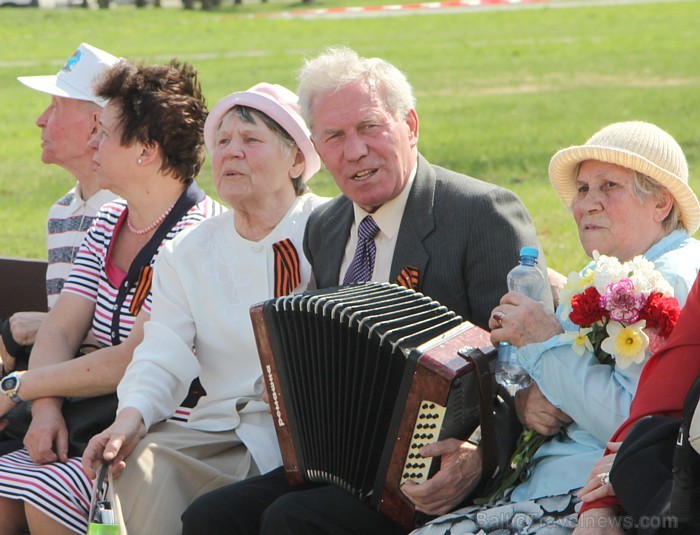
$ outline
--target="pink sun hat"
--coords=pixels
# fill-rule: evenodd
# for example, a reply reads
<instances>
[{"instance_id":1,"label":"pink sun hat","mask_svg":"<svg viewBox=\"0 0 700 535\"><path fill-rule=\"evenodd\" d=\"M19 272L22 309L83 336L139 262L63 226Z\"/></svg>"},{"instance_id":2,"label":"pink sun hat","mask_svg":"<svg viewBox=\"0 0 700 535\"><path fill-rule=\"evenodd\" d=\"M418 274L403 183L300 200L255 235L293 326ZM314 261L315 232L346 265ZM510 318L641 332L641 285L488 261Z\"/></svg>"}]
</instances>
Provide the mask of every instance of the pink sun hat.
<instances>
[{"instance_id":1,"label":"pink sun hat","mask_svg":"<svg viewBox=\"0 0 700 535\"><path fill-rule=\"evenodd\" d=\"M204 128L204 140L209 151L213 153L216 133L225 114L235 106L246 106L257 110L267 115L276 122L292 137L304 156L305 164L302 180L306 183L320 168L321 164L320 159L311 141L311 134L299 111L298 98L295 93L280 85L265 83L259 83L247 90L230 94L219 101L211 110L206 120Z\"/></svg>"}]
</instances>

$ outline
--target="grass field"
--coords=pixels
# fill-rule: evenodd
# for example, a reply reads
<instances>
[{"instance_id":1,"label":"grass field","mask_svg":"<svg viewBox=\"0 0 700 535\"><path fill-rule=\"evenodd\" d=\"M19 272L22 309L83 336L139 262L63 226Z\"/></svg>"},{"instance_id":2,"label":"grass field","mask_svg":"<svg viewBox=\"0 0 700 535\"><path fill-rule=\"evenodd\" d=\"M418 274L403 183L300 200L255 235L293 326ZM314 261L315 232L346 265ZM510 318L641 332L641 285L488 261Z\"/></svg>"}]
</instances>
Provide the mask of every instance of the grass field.
<instances>
[{"instance_id":1,"label":"grass field","mask_svg":"<svg viewBox=\"0 0 700 535\"><path fill-rule=\"evenodd\" d=\"M326 45L346 44L363 54L385 57L405 71L416 89L420 121L420 151L432 162L512 189L522 198L534 218L550 266L567 273L585 262L571 217L548 184L547 167L550 156L561 147L581 143L603 125L620 120L641 119L657 123L672 133L684 148L692 171L700 168L700 62L697 57L700 46L700 1L678 2L452 13L379 18L301 20L242 16L230 5L213 12L123 7L107 11L0 9L0 37L4 45L0 56L0 255L44 258L44 217L50 203L72 186L70 178L60 167L43 165L39 159L39 132L33 122L49 100L45 95L26 89L15 80L16 76L56 73L70 53L83 41L128 58L161 63L174 56L193 62L200 72L202 85L211 105L230 91L245 89L262 80L296 87L294 75L303 57L315 54ZM329 176L323 172L310 183L317 192L330 195L337 192ZM206 190L214 195L209 164L199 179ZM303 6L276 1L259 9L297 9ZM700 186L697 177L690 180L696 190ZM255 11L256 5L246 5L246 12ZM327 8L333 1L314 5Z\"/></svg>"}]
</instances>

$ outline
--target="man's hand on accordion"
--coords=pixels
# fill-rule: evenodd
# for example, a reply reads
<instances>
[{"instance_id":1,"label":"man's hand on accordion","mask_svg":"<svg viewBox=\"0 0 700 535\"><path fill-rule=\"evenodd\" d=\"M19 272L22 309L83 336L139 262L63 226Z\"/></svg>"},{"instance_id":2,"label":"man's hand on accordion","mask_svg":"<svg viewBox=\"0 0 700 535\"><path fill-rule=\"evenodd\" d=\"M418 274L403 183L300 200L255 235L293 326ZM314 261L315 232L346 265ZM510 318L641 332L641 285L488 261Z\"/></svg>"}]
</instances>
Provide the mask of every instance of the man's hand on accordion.
<instances>
[{"instance_id":1,"label":"man's hand on accordion","mask_svg":"<svg viewBox=\"0 0 700 535\"><path fill-rule=\"evenodd\" d=\"M421 455L425 457L441 457L441 468L432 478L419 485L409 481L402 486L402 491L414 505L418 511L433 515L439 515L447 513L456 507L472 492L479 482L482 470L482 456L481 449L473 444L455 439L446 440L423 446L420 451Z\"/></svg>"}]
</instances>

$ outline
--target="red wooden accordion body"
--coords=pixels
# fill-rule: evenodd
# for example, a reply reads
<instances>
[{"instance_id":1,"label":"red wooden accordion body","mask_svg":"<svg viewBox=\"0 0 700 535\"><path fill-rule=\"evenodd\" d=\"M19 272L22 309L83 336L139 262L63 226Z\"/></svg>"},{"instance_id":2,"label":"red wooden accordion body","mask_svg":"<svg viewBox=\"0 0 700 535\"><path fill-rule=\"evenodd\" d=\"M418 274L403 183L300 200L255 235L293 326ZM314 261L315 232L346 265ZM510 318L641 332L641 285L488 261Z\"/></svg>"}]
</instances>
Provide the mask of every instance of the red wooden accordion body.
<instances>
[{"instance_id":1,"label":"red wooden accordion body","mask_svg":"<svg viewBox=\"0 0 700 535\"><path fill-rule=\"evenodd\" d=\"M422 445L447 437L467 437L479 423L479 401L473 364L459 354L472 351L493 352L487 332L469 323L428 297L403 287L384 283L366 283L277 298L251 308L251 315L287 477L290 483L323 482L341 486L406 528L413 527L415 510L399 489L404 480L423 481L431 474L433 459L420 457L418 451Z\"/></svg>"}]
</instances>

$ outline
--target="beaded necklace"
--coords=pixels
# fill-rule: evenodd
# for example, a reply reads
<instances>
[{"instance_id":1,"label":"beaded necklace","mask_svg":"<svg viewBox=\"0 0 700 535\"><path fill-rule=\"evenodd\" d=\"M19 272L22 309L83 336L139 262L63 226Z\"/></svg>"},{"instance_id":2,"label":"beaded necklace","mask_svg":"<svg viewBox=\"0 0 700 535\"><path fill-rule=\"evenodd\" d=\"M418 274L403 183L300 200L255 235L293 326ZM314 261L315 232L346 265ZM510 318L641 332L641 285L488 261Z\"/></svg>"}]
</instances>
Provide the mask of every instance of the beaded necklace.
<instances>
[{"instance_id":1,"label":"beaded necklace","mask_svg":"<svg viewBox=\"0 0 700 535\"><path fill-rule=\"evenodd\" d=\"M137 235L143 235L153 230L159 226L165 219L175 206L175 203L174 203L164 212L152 223L146 227L142 229L138 229L133 225L131 221L130 214L127 215L127 225L129 230L133 233Z\"/></svg>"}]
</instances>

